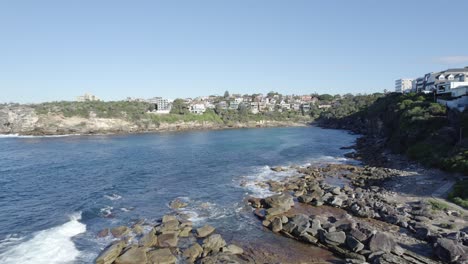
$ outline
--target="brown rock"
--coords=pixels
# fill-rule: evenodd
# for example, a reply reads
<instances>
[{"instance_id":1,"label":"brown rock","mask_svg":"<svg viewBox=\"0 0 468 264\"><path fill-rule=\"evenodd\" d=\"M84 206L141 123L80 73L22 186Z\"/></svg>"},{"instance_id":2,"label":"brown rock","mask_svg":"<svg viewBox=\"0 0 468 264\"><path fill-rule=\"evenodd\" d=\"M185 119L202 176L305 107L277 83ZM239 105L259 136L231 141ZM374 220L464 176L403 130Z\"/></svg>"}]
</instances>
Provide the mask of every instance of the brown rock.
<instances>
[{"instance_id":1,"label":"brown rock","mask_svg":"<svg viewBox=\"0 0 468 264\"><path fill-rule=\"evenodd\" d=\"M176 232L167 232L169 233L165 233L158 236L158 245L161 247L176 247L178 243L178 237Z\"/></svg>"},{"instance_id":2,"label":"brown rock","mask_svg":"<svg viewBox=\"0 0 468 264\"><path fill-rule=\"evenodd\" d=\"M209 225L204 225L206 226L196 229L197 237L202 238L206 237L213 233L215 230L215 228Z\"/></svg>"},{"instance_id":3,"label":"brown rock","mask_svg":"<svg viewBox=\"0 0 468 264\"><path fill-rule=\"evenodd\" d=\"M169 249L165 248L163 249L159 249L152 251L148 252L148 263L151 264L175 264L177 260L177 259L172 253Z\"/></svg>"}]
</instances>

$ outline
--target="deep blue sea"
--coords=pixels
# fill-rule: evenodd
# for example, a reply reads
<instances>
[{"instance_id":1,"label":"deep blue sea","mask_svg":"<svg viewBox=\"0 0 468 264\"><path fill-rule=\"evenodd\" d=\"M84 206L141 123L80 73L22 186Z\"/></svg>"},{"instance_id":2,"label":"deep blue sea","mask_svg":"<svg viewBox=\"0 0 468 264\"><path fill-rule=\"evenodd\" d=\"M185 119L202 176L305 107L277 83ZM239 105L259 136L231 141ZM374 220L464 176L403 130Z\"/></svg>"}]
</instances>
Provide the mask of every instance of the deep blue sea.
<instances>
[{"instance_id":1,"label":"deep blue sea","mask_svg":"<svg viewBox=\"0 0 468 264\"><path fill-rule=\"evenodd\" d=\"M42 137L0 136L0 263L92 263L97 254L109 243L111 238L96 238L97 232L103 228L129 224L142 218L150 222L172 211L167 204L175 198L186 200L190 205L182 211L198 226L210 223L230 241L259 241L263 239L281 239L266 232L262 229L243 200L247 195L266 196L269 191L256 185L258 181L283 177L294 174L294 170L278 173L271 171L272 166L328 162L347 162L343 155L347 151L339 147L351 145L357 137L344 131L330 130L314 127L294 127L290 128L265 128L211 131L195 131L175 133L124 135Z\"/></svg>"}]
</instances>

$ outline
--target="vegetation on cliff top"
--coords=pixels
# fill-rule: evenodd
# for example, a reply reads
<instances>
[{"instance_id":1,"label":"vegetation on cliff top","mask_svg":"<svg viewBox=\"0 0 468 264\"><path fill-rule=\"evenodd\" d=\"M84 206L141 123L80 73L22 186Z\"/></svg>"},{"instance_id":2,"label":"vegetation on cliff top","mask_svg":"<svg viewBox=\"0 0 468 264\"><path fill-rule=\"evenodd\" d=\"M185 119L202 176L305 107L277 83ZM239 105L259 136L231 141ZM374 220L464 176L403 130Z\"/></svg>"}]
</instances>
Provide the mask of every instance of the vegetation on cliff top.
<instances>
[{"instance_id":1,"label":"vegetation on cliff top","mask_svg":"<svg viewBox=\"0 0 468 264\"><path fill-rule=\"evenodd\" d=\"M461 113L450 111L444 106L434 102L434 95L406 94L399 94L394 93L384 96L377 97L373 96L359 100L366 102L360 105L352 100L326 113L322 113L320 120L323 125L338 128L350 129L358 133L386 138L386 146L397 153L405 154L410 158L426 165L453 172L468 174L468 111ZM461 182L455 190L449 198L463 206L468 206L468 184Z\"/></svg>"},{"instance_id":2,"label":"vegetation on cliff top","mask_svg":"<svg viewBox=\"0 0 468 264\"><path fill-rule=\"evenodd\" d=\"M50 102L31 105L39 115L54 114L66 117L78 117L87 118L91 117L104 118L118 118L134 122L151 122L156 124L182 122L211 122L228 126L238 122L242 123L252 121L260 121L264 120L273 121L281 121L304 122L311 121L310 113L304 113L293 111L282 111L284 112L275 111L256 114L252 114L248 109L231 110L207 109L205 113L200 115L190 113L187 105L181 100L176 100L170 114L156 114L150 112L152 105L148 103L142 102L113 101L111 102L96 101L84 102L71 102L67 101L55 102Z\"/></svg>"}]
</instances>

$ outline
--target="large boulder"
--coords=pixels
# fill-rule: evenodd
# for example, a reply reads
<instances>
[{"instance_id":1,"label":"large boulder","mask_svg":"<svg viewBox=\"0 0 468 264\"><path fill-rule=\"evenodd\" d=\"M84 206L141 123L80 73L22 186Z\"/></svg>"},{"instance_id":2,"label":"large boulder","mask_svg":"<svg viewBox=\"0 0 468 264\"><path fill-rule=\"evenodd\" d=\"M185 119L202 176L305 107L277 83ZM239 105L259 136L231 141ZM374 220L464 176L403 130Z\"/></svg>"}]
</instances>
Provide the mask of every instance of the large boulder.
<instances>
[{"instance_id":1,"label":"large boulder","mask_svg":"<svg viewBox=\"0 0 468 264\"><path fill-rule=\"evenodd\" d=\"M177 259L168 248L163 248L165 249L159 249L152 251L148 252L148 263L151 264L175 264L177 260Z\"/></svg>"},{"instance_id":2,"label":"large boulder","mask_svg":"<svg viewBox=\"0 0 468 264\"><path fill-rule=\"evenodd\" d=\"M347 236L346 239L346 244L350 250L354 252L358 252L365 248L363 243L362 243L358 240L352 236Z\"/></svg>"},{"instance_id":3,"label":"large boulder","mask_svg":"<svg viewBox=\"0 0 468 264\"><path fill-rule=\"evenodd\" d=\"M131 229L129 227L125 226L121 226L113 228L111 230L112 235L116 238L119 238L126 235L126 234L130 233Z\"/></svg>"},{"instance_id":4,"label":"large boulder","mask_svg":"<svg viewBox=\"0 0 468 264\"><path fill-rule=\"evenodd\" d=\"M114 262L115 260L120 254L125 246L125 244L122 240L112 244L107 248L96 258L95 263L98 264L110 264Z\"/></svg>"},{"instance_id":5,"label":"large boulder","mask_svg":"<svg viewBox=\"0 0 468 264\"><path fill-rule=\"evenodd\" d=\"M214 234L208 237L209 238L204 239L203 244L204 254L202 255L206 256L208 253L212 252L216 253L221 251L224 246L226 246L226 243L224 239L218 234Z\"/></svg>"},{"instance_id":6,"label":"large boulder","mask_svg":"<svg viewBox=\"0 0 468 264\"><path fill-rule=\"evenodd\" d=\"M161 232L163 233L175 231L179 229L179 221L177 220L169 220L171 221L164 222L161 228Z\"/></svg>"},{"instance_id":7,"label":"large boulder","mask_svg":"<svg viewBox=\"0 0 468 264\"><path fill-rule=\"evenodd\" d=\"M204 238L208 236L214 232L215 230L215 228L209 225L206 225L200 228L196 229L197 237L202 238Z\"/></svg>"},{"instance_id":8,"label":"large boulder","mask_svg":"<svg viewBox=\"0 0 468 264\"><path fill-rule=\"evenodd\" d=\"M156 246L158 241L155 232L156 232L155 229L153 229L151 230L139 240L139 245L141 246L148 247L152 247Z\"/></svg>"},{"instance_id":9,"label":"large boulder","mask_svg":"<svg viewBox=\"0 0 468 264\"><path fill-rule=\"evenodd\" d=\"M180 200L181 199L176 199L172 201L171 201L169 205L171 209L177 209L184 208L188 206L188 203L186 203Z\"/></svg>"},{"instance_id":10,"label":"large boulder","mask_svg":"<svg viewBox=\"0 0 468 264\"><path fill-rule=\"evenodd\" d=\"M200 257L203 251L203 248L197 243L194 244L185 250L183 252L183 257L188 261L193 263L194 262L195 262L198 257Z\"/></svg>"},{"instance_id":11,"label":"large boulder","mask_svg":"<svg viewBox=\"0 0 468 264\"><path fill-rule=\"evenodd\" d=\"M369 249L374 252L380 251L389 252L387 253L393 252L391 251L395 249L396 244L394 240L388 235L384 233L380 232L372 236L369 242Z\"/></svg>"},{"instance_id":12,"label":"large boulder","mask_svg":"<svg viewBox=\"0 0 468 264\"><path fill-rule=\"evenodd\" d=\"M282 208L287 211L288 210L294 205L293 197L290 195L286 193L282 193L265 198L265 203L268 207L272 208L276 208L277 207Z\"/></svg>"},{"instance_id":13,"label":"large boulder","mask_svg":"<svg viewBox=\"0 0 468 264\"><path fill-rule=\"evenodd\" d=\"M295 215L291 220L291 224L292 222L295 226L295 228L292 232L295 236L299 236L303 234L307 231L310 226L310 220L308 216L303 214L297 214L299 215Z\"/></svg>"},{"instance_id":14,"label":"large boulder","mask_svg":"<svg viewBox=\"0 0 468 264\"><path fill-rule=\"evenodd\" d=\"M281 217L276 217L276 219L275 217L271 223L271 228L273 232L280 232L282 230L283 226Z\"/></svg>"},{"instance_id":15,"label":"large boulder","mask_svg":"<svg viewBox=\"0 0 468 264\"><path fill-rule=\"evenodd\" d=\"M167 232L169 233L165 233L158 236L158 243L159 247L176 247L178 243L178 236L176 232Z\"/></svg>"},{"instance_id":16,"label":"large boulder","mask_svg":"<svg viewBox=\"0 0 468 264\"><path fill-rule=\"evenodd\" d=\"M462 259L466 259L468 262L468 247L462 245L452 240L444 238L439 238L435 247L434 251L437 256L442 260L448 262L454 262Z\"/></svg>"},{"instance_id":17,"label":"large boulder","mask_svg":"<svg viewBox=\"0 0 468 264\"><path fill-rule=\"evenodd\" d=\"M115 264L146 264L147 262L146 249L144 248L133 247L126 251L120 256L115 260Z\"/></svg>"},{"instance_id":18,"label":"large boulder","mask_svg":"<svg viewBox=\"0 0 468 264\"><path fill-rule=\"evenodd\" d=\"M345 243L346 239L346 235L345 232L341 231L337 231L333 232L327 232L329 233L322 232L323 236L323 241L328 244L336 245L340 245Z\"/></svg>"}]
</instances>

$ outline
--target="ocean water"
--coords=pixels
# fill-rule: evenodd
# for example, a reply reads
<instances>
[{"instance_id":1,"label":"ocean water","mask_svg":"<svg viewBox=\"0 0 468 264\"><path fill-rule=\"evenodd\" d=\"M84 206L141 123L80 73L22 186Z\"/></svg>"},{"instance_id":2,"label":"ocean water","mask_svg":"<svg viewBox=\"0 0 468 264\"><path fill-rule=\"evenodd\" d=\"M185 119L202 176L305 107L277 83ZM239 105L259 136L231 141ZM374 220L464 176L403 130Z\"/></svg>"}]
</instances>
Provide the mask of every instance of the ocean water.
<instances>
[{"instance_id":1,"label":"ocean water","mask_svg":"<svg viewBox=\"0 0 468 264\"><path fill-rule=\"evenodd\" d=\"M332 162L348 162L342 155L349 150L341 150L340 147L352 144L357 137L344 131L330 130L314 127L296 127L292 128L268 128L131 135L40 137L0 136L0 263L91 263L100 251L111 242L111 238L97 238L95 234L104 228L130 224L141 219L151 222L172 211L167 204L177 197L188 202L189 206L179 211L188 215L196 227L210 223L228 240L248 243L254 241L274 241L283 239L263 230L244 201L248 195L267 196L270 192L255 183L268 179L278 179L295 174L294 170L278 173L271 171L270 167L297 164Z\"/></svg>"}]
</instances>

